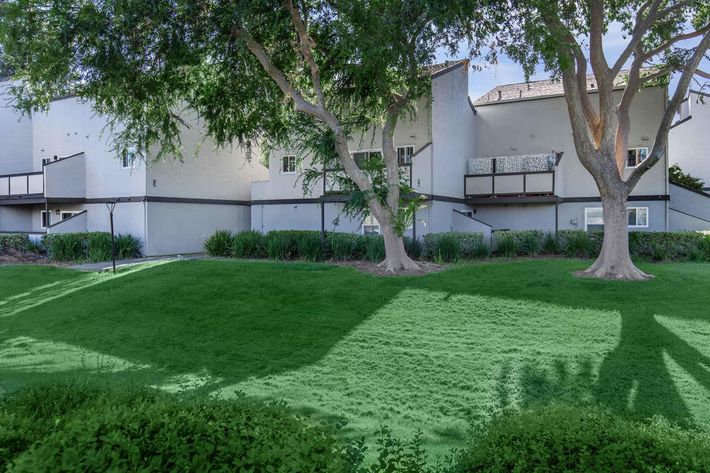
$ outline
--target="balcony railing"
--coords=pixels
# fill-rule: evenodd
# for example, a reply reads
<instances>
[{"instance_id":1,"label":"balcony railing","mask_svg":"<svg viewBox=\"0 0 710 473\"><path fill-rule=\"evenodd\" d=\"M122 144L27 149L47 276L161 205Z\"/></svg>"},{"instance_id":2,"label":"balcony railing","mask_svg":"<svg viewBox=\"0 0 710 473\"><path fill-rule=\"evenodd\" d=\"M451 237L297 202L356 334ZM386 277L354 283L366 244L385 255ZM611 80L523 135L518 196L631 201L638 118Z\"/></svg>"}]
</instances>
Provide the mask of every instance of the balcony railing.
<instances>
[{"instance_id":1,"label":"balcony railing","mask_svg":"<svg viewBox=\"0 0 710 473\"><path fill-rule=\"evenodd\" d=\"M339 184L338 180L334 178L334 175L345 176L343 169L326 169L324 172L324 177L323 194L338 194L343 192ZM401 180L407 183L412 188L412 163L400 163L399 165Z\"/></svg>"},{"instance_id":2,"label":"balcony railing","mask_svg":"<svg viewBox=\"0 0 710 473\"><path fill-rule=\"evenodd\" d=\"M13 198L23 198L40 196L44 196L44 179L43 172L38 172L22 173L14 174L0 175L0 198L6 199Z\"/></svg>"},{"instance_id":3,"label":"balcony railing","mask_svg":"<svg viewBox=\"0 0 710 473\"><path fill-rule=\"evenodd\" d=\"M464 193L466 197L519 197L548 196L555 195L555 169L561 159L562 153L508 156L484 158L474 158L469 160L469 173L464 176Z\"/></svg>"}]
</instances>

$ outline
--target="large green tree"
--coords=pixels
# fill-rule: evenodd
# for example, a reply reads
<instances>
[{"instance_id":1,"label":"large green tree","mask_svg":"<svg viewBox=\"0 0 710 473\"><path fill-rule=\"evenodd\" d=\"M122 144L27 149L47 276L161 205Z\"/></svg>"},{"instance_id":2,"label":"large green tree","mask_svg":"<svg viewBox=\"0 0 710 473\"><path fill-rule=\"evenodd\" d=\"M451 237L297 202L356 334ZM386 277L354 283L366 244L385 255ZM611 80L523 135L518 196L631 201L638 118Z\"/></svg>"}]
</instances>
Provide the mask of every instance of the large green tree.
<instances>
[{"instance_id":1,"label":"large green tree","mask_svg":"<svg viewBox=\"0 0 710 473\"><path fill-rule=\"evenodd\" d=\"M539 63L562 80L577 154L582 164L595 180L602 200L604 224L604 243L598 259L583 273L589 276L614 279L643 279L648 276L635 267L628 254L627 198L643 175L661 160L666 151L668 131L693 78L708 78L707 73L698 69L710 43L710 4L705 0L640 0L622 1L600 0L510 0L505 3L509 16L498 43L509 56L521 63L529 75ZM631 120L630 109L640 89L650 84L666 83L674 73L677 80L657 129L654 142L647 158L629 173L625 169ZM605 34L612 23L621 26L625 42L618 57L609 59L605 51ZM587 73L594 75L596 97L588 93ZM622 94L614 93L619 83L626 84Z\"/></svg>"},{"instance_id":2,"label":"large green tree","mask_svg":"<svg viewBox=\"0 0 710 473\"><path fill-rule=\"evenodd\" d=\"M437 48L448 46L465 4L453 1L340 0L335 2L311 0L224 0L204 1L182 0L7 0L0 8L0 44L19 84L14 90L18 107L30 111L47 107L53 96L71 94L90 100L98 112L113 118L118 125L113 132L118 146L137 142L142 150L155 149L156 160L181 155L180 136L186 111L197 114L207 134L222 146L234 144L259 145L263 148L296 147L324 163L330 159L352 184L351 208L370 213L381 223L387 252L383 267L390 271L417 268L404 249L402 235L409 213L400 193L401 179L392 135L401 117L416 112L415 104L429 93L430 76L425 66L432 62ZM358 166L347 144L357 134L370 130L381 130L383 154L374 174Z\"/></svg>"}]
</instances>

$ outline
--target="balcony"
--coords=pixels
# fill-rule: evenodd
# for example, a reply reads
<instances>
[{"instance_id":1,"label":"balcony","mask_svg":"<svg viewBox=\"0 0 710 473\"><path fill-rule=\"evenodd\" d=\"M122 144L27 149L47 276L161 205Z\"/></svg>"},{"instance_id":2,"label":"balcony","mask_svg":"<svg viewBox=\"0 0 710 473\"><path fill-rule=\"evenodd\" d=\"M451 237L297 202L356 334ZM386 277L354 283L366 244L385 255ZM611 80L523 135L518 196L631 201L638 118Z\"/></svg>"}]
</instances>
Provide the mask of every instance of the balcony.
<instances>
[{"instance_id":1,"label":"balcony","mask_svg":"<svg viewBox=\"0 0 710 473\"><path fill-rule=\"evenodd\" d=\"M325 195L336 195L341 194L344 192L341 187L340 182L348 177L342 169L334 168L336 169L328 169L324 170L323 193ZM399 166L401 182L405 183L410 187L412 187L412 162L408 163L400 163Z\"/></svg>"},{"instance_id":2,"label":"balcony","mask_svg":"<svg viewBox=\"0 0 710 473\"><path fill-rule=\"evenodd\" d=\"M35 200L44 198L44 172L29 172L14 174L0 175L0 200L21 203L35 203Z\"/></svg>"},{"instance_id":3,"label":"balcony","mask_svg":"<svg viewBox=\"0 0 710 473\"><path fill-rule=\"evenodd\" d=\"M51 199L62 201L79 201L85 199L85 158L83 152L78 154L57 159L43 165L43 170L23 173L0 175L0 204L6 205L43 203Z\"/></svg>"},{"instance_id":4,"label":"balcony","mask_svg":"<svg viewBox=\"0 0 710 473\"><path fill-rule=\"evenodd\" d=\"M465 198L473 203L553 202L557 199L555 191L555 175L562 153L525 155L490 157L469 159L469 173L464 176L464 190Z\"/></svg>"}]
</instances>

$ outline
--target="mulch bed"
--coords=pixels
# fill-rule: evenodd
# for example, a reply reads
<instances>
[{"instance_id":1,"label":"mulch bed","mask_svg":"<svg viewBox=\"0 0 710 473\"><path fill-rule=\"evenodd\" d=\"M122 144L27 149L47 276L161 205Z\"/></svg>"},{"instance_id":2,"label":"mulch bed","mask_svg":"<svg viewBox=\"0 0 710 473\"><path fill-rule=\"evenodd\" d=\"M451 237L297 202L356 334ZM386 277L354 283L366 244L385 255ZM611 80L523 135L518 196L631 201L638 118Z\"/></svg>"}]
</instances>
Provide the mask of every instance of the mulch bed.
<instances>
[{"instance_id":1,"label":"mulch bed","mask_svg":"<svg viewBox=\"0 0 710 473\"><path fill-rule=\"evenodd\" d=\"M387 272L380 268L376 262L364 261L333 261L332 264L339 266L352 267L359 271L381 276L400 276L423 275L438 272L445 270L447 266L424 261L419 261L417 262L420 267L420 270L414 270L400 271L396 273Z\"/></svg>"},{"instance_id":2,"label":"mulch bed","mask_svg":"<svg viewBox=\"0 0 710 473\"><path fill-rule=\"evenodd\" d=\"M14 249L6 248L0 248L0 265L13 264L54 264L54 262L42 255L30 252L21 252Z\"/></svg>"}]
</instances>

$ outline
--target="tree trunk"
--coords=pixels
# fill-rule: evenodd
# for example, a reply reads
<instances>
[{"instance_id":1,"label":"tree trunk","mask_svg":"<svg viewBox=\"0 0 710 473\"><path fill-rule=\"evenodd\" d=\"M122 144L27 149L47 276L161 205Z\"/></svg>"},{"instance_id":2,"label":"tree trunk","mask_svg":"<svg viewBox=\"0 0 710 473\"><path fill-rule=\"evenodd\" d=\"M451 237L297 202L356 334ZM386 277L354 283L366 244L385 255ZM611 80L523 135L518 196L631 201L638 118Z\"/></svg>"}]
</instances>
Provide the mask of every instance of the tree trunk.
<instances>
[{"instance_id":1,"label":"tree trunk","mask_svg":"<svg viewBox=\"0 0 710 473\"><path fill-rule=\"evenodd\" d=\"M644 280L650 277L635 266L630 257L628 239L628 228L626 199L627 197L625 192L616 191L602 194L603 217L604 223L604 237L601 251L595 263L589 268L580 274L585 276L616 280Z\"/></svg>"},{"instance_id":2,"label":"tree trunk","mask_svg":"<svg viewBox=\"0 0 710 473\"><path fill-rule=\"evenodd\" d=\"M390 222L380 222L380 226L382 230L384 239L386 258L377 266L388 272L396 272L404 270L420 270L419 265L408 256L405 250L403 238L394 231Z\"/></svg>"}]
</instances>

